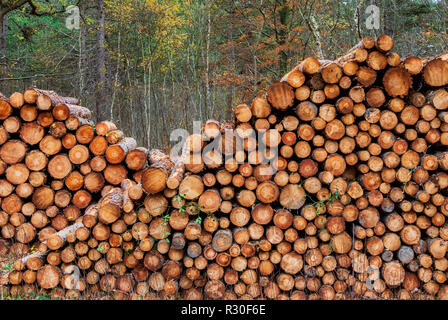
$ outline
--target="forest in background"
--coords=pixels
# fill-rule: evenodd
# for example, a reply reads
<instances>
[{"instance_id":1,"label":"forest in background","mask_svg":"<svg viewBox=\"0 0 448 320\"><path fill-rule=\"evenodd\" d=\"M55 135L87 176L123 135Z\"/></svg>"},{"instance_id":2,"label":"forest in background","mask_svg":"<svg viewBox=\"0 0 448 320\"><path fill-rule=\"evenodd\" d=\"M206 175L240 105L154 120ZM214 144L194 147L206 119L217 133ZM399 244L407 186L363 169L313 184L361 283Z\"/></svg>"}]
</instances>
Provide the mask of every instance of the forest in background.
<instances>
[{"instance_id":1,"label":"forest in background","mask_svg":"<svg viewBox=\"0 0 448 320\"><path fill-rule=\"evenodd\" d=\"M234 105L249 101L307 56L313 55L323 59L332 59L345 52L365 35L376 36L382 33L392 36L395 42L394 51L424 57L448 51L448 0L422 0L335 1L321 0L92 0L0 0L0 91L6 95L32 87L55 90L59 95L79 97L82 105L92 110L97 120L112 120L129 136L135 137L141 146L163 148L170 145L169 136L172 130L179 127L191 129L194 120L203 121L210 118L220 120L229 119ZM367 29L366 22L370 14L366 8L373 4L380 8L380 23L378 29ZM79 28L67 27L67 19L72 19L73 11L66 9L76 5L80 12Z\"/></svg>"}]
</instances>

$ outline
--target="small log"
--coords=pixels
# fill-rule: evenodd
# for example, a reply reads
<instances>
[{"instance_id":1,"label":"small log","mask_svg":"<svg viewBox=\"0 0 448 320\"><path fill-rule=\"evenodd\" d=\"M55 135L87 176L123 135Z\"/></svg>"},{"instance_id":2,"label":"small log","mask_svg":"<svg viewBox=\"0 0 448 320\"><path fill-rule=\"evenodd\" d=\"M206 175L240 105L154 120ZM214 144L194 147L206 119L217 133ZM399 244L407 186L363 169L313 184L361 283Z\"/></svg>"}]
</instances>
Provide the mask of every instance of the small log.
<instances>
[{"instance_id":1,"label":"small log","mask_svg":"<svg viewBox=\"0 0 448 320\"><path fill-rule=\"evenodd\" d=\"M118 164L124 161L126 156L129 152L133 150L137 147L137 143L135 139L127 137L122 140L118 143L113 145L110 145L106 150L105 155L108 162L114 164Z\"/></svg>"}]
</instances>

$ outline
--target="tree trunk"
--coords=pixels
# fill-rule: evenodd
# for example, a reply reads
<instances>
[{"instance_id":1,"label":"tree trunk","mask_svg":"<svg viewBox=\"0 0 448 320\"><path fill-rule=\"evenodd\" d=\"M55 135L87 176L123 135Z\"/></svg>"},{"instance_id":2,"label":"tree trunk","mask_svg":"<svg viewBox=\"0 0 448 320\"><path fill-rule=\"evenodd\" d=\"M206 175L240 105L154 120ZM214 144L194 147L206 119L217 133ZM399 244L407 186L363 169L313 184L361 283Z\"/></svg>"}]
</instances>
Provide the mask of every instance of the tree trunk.
<instances>
[{"instance_id":1,"label":"tree trunk","mask_svg":"<svg viewBox=\"0 0 448 320\"><path fill-rule=\"evenodd\" d=\"M1 38L1 55L4 59L6 57L7 49L7 35L8 17L6 13L1 20L0 32Z\"/></svg>"},{"instance_id":2,"label":"tree trunk","mask_svg":"<svg viewBox=\"0 0 448 320\"><path fill-rule=\"evenodd\" d=\"M105 27L104 0L97 0L97 20L98 28L96 37L97 45L96 67L96 71L97 75L96 78L97 82L96 87L96 116L98 121L106 120L107 113L106 106L106 77L105 54Z\"/></svg>"},{"instance_id":3,"label":"tree trunk","mask_svg":"<svg viewBox=\"0 0 448 320\"><path fill-rule=\"evenodd\" d=\"M7 30L8 20L7 13L1 16L0 17L0 75L3 79L7 74L7 66L6 62L7 46Z\"/></svg>"},{"instance_id":4,"label":"tree trunk","mask_svg":"<svg viewBox=\"0 0 448 320\"><path fill-rule=\"evenodd\" d=\"M210 13L211 9L210 4L207 9L208 13L207 14L207 23L206 44L206 58L205 65L206 63L205 78L205 92L204 103L206 115L207 115L209 109L210 99L210 82L209 78L210 74L210 47L211 25L211 15Z\"/></svg>"},{"instance_id":5,"label":"tree trunk","mask_svg":"<svg viewBox=\"0 0 448 320\"><path fill-rule=\"evenodd\" d=\"M289 24L290 16L290 9L287 1L282 1L282 7L279 12L280 28L278 32L279 36L279 40L278 42L279 46L286 46L288 41ZM279 70L280 74L285 74L287 71L288 56L288 52L286 48L282 48L279 52Z\"/></svg>"},{"instance_id":6,"label":"tree trunk","mask_svg":"<svg viewBox=\"0 0 448 320\"><path fill-rule=\"evenodd\" d=\"M79 63L78 67L79 71L79 89L81 100L85 93L85 86L86 84L85 73L87 61L86 47L87 29L85 22L82 22L80 26L79 43L79 59L78 63ZM82 17L85 12L84 8L83 3L80 3L80 13Z\"/></svg>"},{"instance_id":7,"label":"tree trunk","mask_svg":"<svg viewBox=\"0 0 448 320\"><path fill-rule=\"evenodd\" d=\"M235 10L233 2L231 0L230 6L230 10L228 18L228 29L227 27L228 35L228 42L231 46L230 51L227 55L228 57L228 70L229 74L234 75L235 73L235 50L233 41L234 31L234 24L233 26ZM226 94L226 106L227 104L226 113L226 119L230 119L232 114L233 101L234 91L233 83L229 82L227 85Z\"/></svg>"}]
</instances>

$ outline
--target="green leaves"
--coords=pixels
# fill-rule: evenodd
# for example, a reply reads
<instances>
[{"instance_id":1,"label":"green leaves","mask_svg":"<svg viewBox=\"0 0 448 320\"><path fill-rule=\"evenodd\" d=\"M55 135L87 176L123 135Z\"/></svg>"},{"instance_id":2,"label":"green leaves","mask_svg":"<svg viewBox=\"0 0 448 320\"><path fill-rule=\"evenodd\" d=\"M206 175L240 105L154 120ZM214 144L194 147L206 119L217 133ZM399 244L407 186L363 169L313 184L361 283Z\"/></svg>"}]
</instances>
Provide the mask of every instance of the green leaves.
<instances>
[{"instance_id":1,"label":"green leaves","mask_svg":"<svg viewBox=\"0 0 448 320\"><path fill-rule=\"evenodd\" d=\"M336 191L334 194L330 192L329 195L328 199L324 200L317 201L311 198L311 197L309 194L305 193L305 196L313 201L311 204L316 210L316 213L318 217L324 211L321 211L322 206L326 206L328 204L332 205L330 204L334 201L340 199L341 194L340 194L339 190L336 190Z\"/></svg>"},{"instance_id":2,"label":"green leaves","mask_svg":"<svg viewBox=\"0 0 448 320\"><path fill-rule=\"evenodd\" d=\"M164 227L165 226L169 223L170 217L170 215L169 214L165 214L162 218L163 222Z\"/></svg>"},{"instance_id":3,"label":"green leaves","mask_svg":"<svg viewBox=\"0 0 448 320\"><path fill-rule=\"evenodd\" d=\"M0 268L3 270L11 271L15 269L14 268L11 264L7 264L3 266Z\"/></svg>"},{"instance_id":4,"label":"green leaves","mask_svg":"<svg viewBox=\"0 0 448 320\"><path fill-rule=\"evenodd\" d=\"M176 201L180 202L184 200L185 200L185 194L180 193L172 199L175 201Z\"/></svg>"}]
</instances>

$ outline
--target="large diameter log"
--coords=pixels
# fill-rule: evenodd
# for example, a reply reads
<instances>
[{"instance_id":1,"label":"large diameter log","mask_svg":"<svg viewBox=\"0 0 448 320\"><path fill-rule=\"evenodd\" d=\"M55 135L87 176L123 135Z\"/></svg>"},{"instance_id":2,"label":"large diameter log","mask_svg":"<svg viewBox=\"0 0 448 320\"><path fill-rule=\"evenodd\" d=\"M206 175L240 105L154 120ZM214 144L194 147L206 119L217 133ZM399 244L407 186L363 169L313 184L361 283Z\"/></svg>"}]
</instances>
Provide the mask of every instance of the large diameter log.
<instances>
[{"instance_id":1,"label":"large diameter log","mask_svg":"<svg viewBox=\"0 0 448 320\"><path fill-rule=\"evenodd\" d=\"M448 245L446 241L441 239L431 239L429 246L429 251L434 258L437 259L441 259L445 257L448 247Z\"/></svg>"},{"instance_id":2,"label":"large diameter log","mask_svg":"<svg viewBox=\"0 0 448 320\"><path fill-rule=\"evenodd\" d=\"M0 100L0 120L3 120L9 117L12 113L12 108L8 101L4 100Z\"/></svg>"},{"instance_id":3,"label":"large diameter log","mask_svg":"<svg viewBox=\"0 0 448 320\"><path fill-rule=\"evenodd\" d=\"M259 118L267 118L271 113L271 107L267 100L263 98L259 97L256 97L252 102L251 106L251 110L254 117Z\"/></svg>"},{"instance_id":4,"label":"large diameter log","mask_svg":"<svg viewBox=\"0 0 448 320\"><path fill-rule=\"evenodd\" d=\"M31 242L34 238L36 234L36 231L33 225L29 223L25 223L18 226L16 233L16 239L21 243L27 243Z\"/></svg>"},{"instance_id":5,"label":"large diameter log","mask_svg":"<svg viewBox=\"0 0 448 320\"><path fill-rule=\"evenodd\" d=\"M146 166L147 156L148 150L142 147L138 147L133 150L128 153L127 153L125 161L127 166L129 169L137 171L142 169Z\"/></svg>"},{"instance_id":6,"label":"large diameter log","mask_svg":"<svg viewBox=\"0 0 448 320\"><path fill-rule=\"evenodd\" d=\"M148 195L144 200L144 204L145 208L150 215L154 216L158 216L164 213L168 207L168 200L161 194L156 194L152 195Z\"/></svg>"},{"instance_id":7,"label":"large diameter log","mask_svg":"<svg viewBox=\"0 0 448 320\"><path fill-rule=\"evenodd\" d=\"M45 265L44 267L37 272L37 282L41 288L46 289L51 289L56 287L60 282L61 276L61 272L57 267L50 265Z\"/></svg>"},{"instance_id":8,"label":"large diameter log","mask_svg":"<svg viewBox=\"0 0 448 320\"><path fill-rule=\"evenodd\" d=\"M352 238L346 232L342 232L342 233L336 235L331 238L331 244L334 251L339 254L344 254L348 252L349 252L352 247Z\"/></svg>"},{"instance_id":9,"label":"large diameter log","mask_svg":"<svg viewBox=\"0 0 448 320\"><path fill-rule=\"evenodd\" d=\"M385 52L390 51L393 47L394 43L393 39L389 36L385 34L380 34L382 35L379 35L375 42L375 47L379 50L383 52Z\"/></svg>"},{"instance_id":10,"label":"large diameter log","mask_svg":"<svg viewBox=\"0 0 448 320\"><path fill-rule=\"evenodd\" d=\"M377 72L372 69L368 67L362 66L361 66L358 71L356 75L356 78L359 83L364 87L368 87L375 83L377 76Z\"/></svg>"},{"instance_id":11,"label":"large diameter log","mask_svg":"<svg viewBox=\"0 0 448 320\"><path fill-rule=\"evenodd\" d=\"M170 234L171 229L170 225L165 222L162 218L156 218L151 221L149 228L149 234L156 239L163 239L167 238Z\"/></svg>"},{"instance_id":12,"label":"large diameter log","mask_svg":"<svg viewBox=\"0 0 448 320\"><path fill-rule=\"evenodd\" d=\"M201 208L201 210L207 213L212 213L216 212L220 208L221 202L221 197L218 191L213 189L209 189L202 193L199 198L198 203Z\"/></svg>"},{"instance_id":13,"label":"large diameter log","mask_svg":"<svg viewBox=\"0 0 448 320\"><path fill-rule=\"evenodd\" d=\"M27 149L27 148L26 144L19 140L9 140L1 146L0 151L0 158L7 164L14 164L22 161L25 156Z\"/></svg>"},{"instance_id":14,"label":"large diameter log","mask_svg":"<svg viewBox=\"0 0 448 320\"><path fill-rule=\"evenodd\" d=\"M213 238L212 243L213 249L217 252L222 252L228 250L232 245L233 241L233 237L232 232L228 229L224 229L222 230L218 230L215 234Z\"/></svg>"},{"instance_id":15,"label":"large diameter log","mask_svg":"<svg viewBox=\"0 0 448 320\"><path fill-rule=\"evenodd\" d=\"M72 164L67 156L62 154L58 154L51 159L48 164L48 172L53 178L58 179L62 179L64 178L71 172L72 168Z\"/></svg>"},{"instance_id":16,"label":"large diameter log","mask_svg":"<svg viewBox=\"0 0 448 320\"><path fill-rule=\"evenodd\" d=\"M237 121L242 122L249 122L252 117L252 113L250 107L246 104L241 104L237 106L236 106L234 110L234 114Z\"/></svg>"},{"instance_id":17,"label":"large diameter log","mask_svg":"<svg viewBox=\"0 0 448 320\"><path fill-rule=\"evenodd\" d=\"M402 265L397 261L393 261L387 263L383 266L382 271L383 278L386 284L390 287L396 287L400 285L404 280L405 276L405 271Z\"/></svg>"},{"instance_id":18,"label":"large diameter log","mask_svg":"<svg viewBox=\"0 0 448 320\"><path fill-rule=\"evenodd\" d=\"M325 82L331 84L337 84L342 76L342 71L338 64L333 62L328 62L330 63L323 63L321 69L322 78Z\"/></svg>"},{"instance_id":19,"label":"large diameter log","mask_svg":"<svg viewBox=\"0 0 448 320\"><path fill-rule=\"evenodd\" d=\"M179 192L184 198L188 200L192 200L197 198L203 193L204 189L204 185L201 177L197 175L190 175L183 179L179 186Z\"/></svg>"},{"instance_id":20,"label":"large diameter log","mask_svg":"<svg viewBox=\"0 0 448 320\"><path fill-rule=\"evenodd\" d=\"M202 130L205 136L209 139L213 139L219 136L221 127L221 124L217 121L214 119L210 119L206 121L202 128Z\"/></svg>"},{"instance_id":21,"label":"large diameter log","mask_svg":"<svg viewBox=\"0 0 448 320\"><path fill-rule=\"evenodd\" d=\"M448 61L440 59L433 59L426 64L423 71L423 76L425 81L429 86L438 87L443 86L448 84Z\"/></svg>"},{"instance_id":22,"label":"large diameter log","mask_svg":"<svg viewBox=\"0 0 448 320\"><path fill-rule=\"evenodd\" d=\"M212 280L208 281L204 289L206 296L211 299L216 300L220 299L224 296L225 286L220 280Z\"/></svg>"},{"instance_id":23,"label":"large diameter log","mask_svg":"<svg viewBox=\"0 0 448 320\"><path fill-rule=\"evenodd\" d=\"M368 54L367 61L367 65L371 68L378 71L379 70L385 69L387 65L387 59L386 55L378 51L372 51Z\"/></svg>"},{"instance_id":24,"label":"large diameter log","mask_svg":"<svg viewBox=\"0 0 448 320\"><path fill-rule=\"evenodd\" d=\"M421 236L421 232L419 228L417 226L413 225L406 225L401 231L400 235L402 240L405 244L412 245L417 244L419 241Z\"/></svg>"},{"instance_id":25,"label":"large diameter log","mask_svg":"<svg viewBox=\"0 0 448 320\"><path fill-rule=\"evenodd\" d=\"M230 218L231 222L236 226L241 227L245 226L249 221L250 219L250 215L249 211L245 208L241 207L236 207L231 211Z\"/></svg>"},{"instance_id":26,"label":"large diameter log","mask_svg":"<svg viewBox=\"0 0 448 320\"><path fill-rule=\"evenodd\" d=\"M123 192L121 188L114 188L104 197L100 200L99 207L98 217L99 221L105 224L110 224L116 221L120 217L123 204Z\"/></svg>"},{"instance_id":27,"label":"large diameter log","mask_svg":"<svg viewBox=\"0 0 448 320\"><path fill-rule=\"evenodd\" d=\"M293 105L294 99L294 92L292 87L288 83L284 82L276 82L268 88L267 94L267 98L268 102L272 105L272 107L278 110L282 110L282 111L286 110Z\"/></svg>"},{"instance_id":28,"label":"large diameter log","mask_svg":"<svg viewBox=\"0 0 448 320\"><path fill-rule=\"evenodd\" d=\"M403 97L407 95L409 90L412 85L412 80L411 76L406 69L399 67L391 68L387 70L383 78L383 84L385 89L389 96L396 97L398 96Z\"/></svg>"},{"instance_id":29,"label":"large diameter log","mask_svg":"<svg viewBox=\"0 0 448 320\"><path fill-rule=\"evenodd\" d=\"M415 56L408 56L404 61L404 66L409 73L413 75L419 74L422 71L423 67L423 60Z\"/></svg>"},{"instance_id":30,"label":"large diameter log","mask_svg":"<svg viewBox=\"0 0 448 320\"><path fill-rule=\"evenodd\" d=\"M305 121L309 121L313 120L316 116L318 112L318 109L316 105L311 102L307 101L303 101L305 102L302 102L297 106L296 113L301 120Z\"/></svg>"},{"instance_id":31,"label":"large diameter log","mask_svg":"<svg viewBox=\"0 0 448 320\"><path fill-rule=\"evenodd\" d=\"M109 183L113 185L118 185L126 178L128 173L125 167L125 166L119 164L115 165L109 164L111 165L107 165L103 172L105 180Z\"/></svg>"},{"instance_id":32,"label":"large diameter log","mask_svg":"<svg viewBox=\"0 0 448 320\"><path fill-rule=\"evenodd\" d=\"M345 171L346 167L346 163L344 158L341 155L337 154L330 154L325 161L325 170L333 174L333 176L338 176L342 175Z\"/></svg>"},{"instance_id":33,"label":"large diameter log","mask_svg":"<svg viewBox=\"0 0 448 320\"><path fill-rule=\"evenodd\" d=\"M251 214L254 221L259 224L261 225L265 225L271 222L274 214L273 208L270 205L266 204L262 204L260 203L253 207Z\"/></svg>"},{"instance_id":34,"label":"large diameter log","mask_svg":"<svg viewBox=\"0 0 448 320\"><path fill-rule=\"evenodd\" d=\"M279 191L278 187L274 182L270 181L266 181L259 184L256 190L256 195L259 200L264 203L271 203L277 200L279 196Z\"/></svg>"},{"instance_id":35,"label":"large diameter log","mask_svg":"<svg viewBox=\"0 0 448 320\"><path fill-rule=\"evenodd\" d=\"M35 145L41 141L45 133L44 128L36 122L29 122L31 123L27 123L23 124L20 130L20 138L25 142L31 145Z\"/></svg>"},{"instance_id":36,"label":"large diameter log","mask_svg":"<svg viewBox=\"0 0 448 320\"><path fill-rule=\"evenodd\" d=\"M286 272L287 273L294 275L298 273L302 268L304 264L303 257L295 252L289 252L282 257L280 265L282 270Z\"/></svg>"},{"instance_id":37,"label":"large diameter log","mask_svg":"<svg viewBox=\"0 0 448 320\"><path fill-rule=\"evenodd\" d=\"M401 247L398 252L398 258L402 264L407 264L411 262L414 258L414 252L412 248L407 246L401 246Z\"/></svg>"},{"instance_id":38,"label":"large diameter log","mask_svg":"<svg viewBox=\"0 0 448 320\"><path fill-rule=\"evenodd\" d=\"M444 110L448 108L448 92L444 89L440 89L432 92L426 95L426 99L438 110Z\"/></svg>"},{"instance_id":39,"label":"large diameter log","mask_svg":"<svg viewBox=\"0 0 448 320\"><path fill-rule=\"evenodd\" d=\"M294 88L297 88L303 85L306 79L304 74L300 71L298 67L296 67L290 72L281 79L281 81L285 81Z\"/></svg>"},{"instance_id":40,"label":"large diameter log","mask_svg":"<svg viewBox=\"0 0 448 320\"><path fill-rule=\"evenodd\" d=\"M304 189L297 184L289 184L282 188L282 189L280 193L279 200L279 201L282 206L283 207L287 209L300 209L305 203L305 193Z\"/></svg>"},{"instance_id":41,"label":"large diameter log","mask_svg":"<svg viewBox=\"0 0 448 320\"><path fill-rule=\"evenodd\" d=\"M303 61L302 61L298 67L298 69L302 72L306 74L311 75L315 74L319 72L321 67L321 64L319 60L313 57L308 57Z\"/></svg>"},{"instance_id":42,"label":"large diameter log","mask_svg":"<svg viewBox=\"0 0 448 320\"><path fill-rule=\"evenodd\" d=\"M106 150L105 155L109 163L116 164L120 163L125 160L126 155L137 147L137 143L135 139L134 138L126 137L118 143L114 145L110 145Z\"/></svg>"},{"instance_id":43,"label":"large diameter log","mask_svg":"<svg viewBox=\"0 0 448 320\"><path fill-rule=\"evenodd\" d=\"M187 152L191 153L200 152L204 146L204 140L202 134L198 133L194 133L187 137L184 148L185 147L187 151Z\"/></svg>"},{"instance_id":44,"label":"large diameter log","mask_svg":"<svg viewBox=\"0 0 448 320\"><path fill-rule=\"evenodd\" d=\"M166 188L166 182L168 178L169 172L171 171L173 164L169 159L165 159L160 161L153 164L148 168L143 171L141 178L141 183L144 190L148 193L154 194L160 192Z\"/></svg>"},{"instance_id":45,"label":"large diameter log","mask_svg":"<svg viewBox=\"0 0 448 320\"><path fill-rule=\"evenodd\" d=\"M173 236L171 240L171 247L177 250L181 250L185 247L186 243L186 240L184 235L182 234L184 233L177 232L173 234Z\"/></svg>"},{"instance_id":46,"label":"large diameter log","mask_svg":"<svg viewBox=\"0 0 448 320\"><path fill-rule=\"evenodd\" d=\"M41 209L46 209L53 204L54 200L54 190L47 186L42 186L35 190L32 197L32 200L36 207L36 208Z\"/></svg>"}]
</instances>

